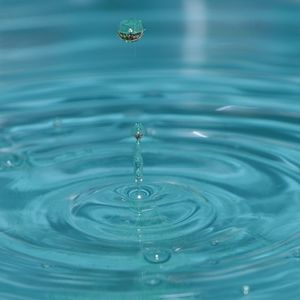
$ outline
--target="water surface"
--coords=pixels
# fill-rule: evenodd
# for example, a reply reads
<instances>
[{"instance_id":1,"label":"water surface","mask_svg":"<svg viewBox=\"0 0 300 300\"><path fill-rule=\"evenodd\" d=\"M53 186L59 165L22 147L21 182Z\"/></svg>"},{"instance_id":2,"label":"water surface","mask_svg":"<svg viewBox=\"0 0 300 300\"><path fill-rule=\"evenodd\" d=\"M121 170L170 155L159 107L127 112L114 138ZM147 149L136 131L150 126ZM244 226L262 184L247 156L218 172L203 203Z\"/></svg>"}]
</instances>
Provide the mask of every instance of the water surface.
<instances>
[{"instance_id":1,"label":"water surface","mask_svg":"<svg viewBox=\"0 0 300 300\"><path fill-rule=\"evenodd\" d=\"M300 223L299 219L300 199L300 75L300 2L295 0L253 1L205 1L197 0L179 1L63 0L59 1L15 0L0 0L0 298L5 300L180 299L214 300L219 299L298 299L300 295ZM144 164L144 179L141 189L142 199L137 199L132 163L135 141L130 128L138 121L143 122L147 131L141 145ZM146 29L144 38L136 44L126 44L117 37L118 22L129 17L142 18Z\"/></svg>"}]
</instances>

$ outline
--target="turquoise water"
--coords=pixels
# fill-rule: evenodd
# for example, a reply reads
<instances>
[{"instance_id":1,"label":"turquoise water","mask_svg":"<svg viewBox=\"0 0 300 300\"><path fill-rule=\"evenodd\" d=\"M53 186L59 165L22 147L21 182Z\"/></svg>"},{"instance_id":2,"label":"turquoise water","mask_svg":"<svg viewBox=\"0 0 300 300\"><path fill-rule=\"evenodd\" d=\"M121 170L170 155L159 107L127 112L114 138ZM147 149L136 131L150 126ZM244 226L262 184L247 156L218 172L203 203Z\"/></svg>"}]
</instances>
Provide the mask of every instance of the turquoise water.
<instances>
[{"instance_id":1,"label":"turquoise water","mask_svg":"<svg viewBox=\"0 0 300 300\"><path fill-rule=\"evenodd\" d=\"M300 299L300 294L300 118L300 2L296 0L250 1L226 0L145 1L97 0L0 0L0 300L125 300L170 299L229 300L242 299L265 300ZM134 44L125 43L116 35L120 21L131 17L142 19L146 29L144 37ZM132 128L135 122L143 122L146 132L137 148ZM138 189L134 179L134 151L138 152L136 170L143 164L143 180Z\"/></svg>"}]
</instances>

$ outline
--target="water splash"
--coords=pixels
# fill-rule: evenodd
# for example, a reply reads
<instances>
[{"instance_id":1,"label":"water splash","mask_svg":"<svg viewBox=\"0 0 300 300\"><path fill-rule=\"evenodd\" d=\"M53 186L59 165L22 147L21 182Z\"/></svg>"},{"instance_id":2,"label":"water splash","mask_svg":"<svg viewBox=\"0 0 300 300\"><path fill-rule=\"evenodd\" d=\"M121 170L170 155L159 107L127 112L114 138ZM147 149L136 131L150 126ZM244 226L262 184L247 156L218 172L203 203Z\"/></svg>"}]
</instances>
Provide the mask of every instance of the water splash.
<instances>
[{"instance_id":1,"label":"water splash","mask_svg":"<svg viewBox=\"0 0 300 300\"><path fill-rule=\"evenodd\" d=\"M143 158L141 150L141 140L144 135L145 129L144 131L144 127L142 123L137 122L134 126L134 137L136 138L136 142L134 156L133 164L134 168L134 179L138 187L140 187L140 185L143 181Z\"/></svg>"}]
</instances>

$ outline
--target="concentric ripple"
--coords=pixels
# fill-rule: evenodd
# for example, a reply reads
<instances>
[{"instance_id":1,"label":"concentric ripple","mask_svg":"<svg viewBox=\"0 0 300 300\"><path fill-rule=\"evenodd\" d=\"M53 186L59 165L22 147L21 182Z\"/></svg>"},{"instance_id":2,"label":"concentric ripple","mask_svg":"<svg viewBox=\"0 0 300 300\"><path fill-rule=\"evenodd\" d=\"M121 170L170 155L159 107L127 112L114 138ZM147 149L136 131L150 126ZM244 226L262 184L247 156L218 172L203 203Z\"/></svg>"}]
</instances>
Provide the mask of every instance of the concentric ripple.
<instances>
[{"instance_id":1,"label":"concentric ripple","mask_svg":"<svg viewBox=\"0 0 300 300\"><path fill-rule=\"evenodd\" d=\"M3 0L0 13L0 78L0 300L148 300L156 299L171 300L300 299L300 259L300 171L299 40L298 35L299 5L296 1L253 1L241 4L238 0L218 1L146 1L134 2L86 0L46 1ZM145 37L133 47L120 42L115 33L120 20L131 17L141 18L146 28ZM140 144L144 163L144 180L139 188L134 181L133 155L135 139L131 131L134 122L143 122L147 131Z\"/></svg>"},{"instance_id":2,"label":"concentric ripple","mask_svg":"<svg viewBox=\"0 0 300 300\"><path fill-rule=\"evenodd\" d=\"M268 130L256 135L257 124L248 125L248 131L240 133L241 119L239 114L220 114L212 107L202 107L202 116L199 126L192 116L177 115L156 124L154 116L147 115L148 134L143 143L145 166L145 183L139 190L133 182L131 162L134 141L128 137L132 122L119 123L117 136L111 134L108 140L91 134L86 143L80 144L81 139L92 128L90 123L84 124L80 117L72 122L64 118L62 131L42 137L43 125L34 129L20 125L7 128L6 132L14 142L22 162L1 169L1 180L10 184L2 190L8 195L1 200L1 251L6 260L1 266L6 273L11 285L17 280L26 283L21 275L16 279L14 274L21 268L31 273L37 285L51 289L53 279L63 283L69 297L75 297L75 290L82 296L93 298L101 290L105 295L119 298L127 281L131 280L136 288L148 293L153 297L186 291L189 285L195 299L202 291L209 299L213 283L228 288L227 297L243 294L246 286L246 293L264 293L264 285L274 286L289 278L289 273L280 273L286 268L296 272L299 248L299 221L297 209L299 205L299 173L297 144L290 140L290 131L282 133L279 139L271 138ZM262 128L268 128L270 124L279 129L279 122L274 115L270 121L265 121ZM7 147L1 158L6 161L11 148ZM185 119L186 127L179 127L177 118ZM259 125L262 121L256 113L252 115ZM231 127L226 130L222 127L230 119ZM127 293L135 298L136 290L129 289ZM109 132L107 125L94 124L102 127L104 132ZM83 123L76 131L72 123ZM32 132L33 139L27 140L28 132ZM170 130L164 126L173 120ZM215 118L214 125L205 119ZM175 152L173 145L181 141ZM154 286L159 286L157 290L148 290ZM124 133L122 140L116 137ZM264 278L262 287L259 278ZM60 291L55 291L59 300ZM200 135L200 125L204 136ZM102 278L99 286L98 276Z\"/></svg>"}]
</instances>

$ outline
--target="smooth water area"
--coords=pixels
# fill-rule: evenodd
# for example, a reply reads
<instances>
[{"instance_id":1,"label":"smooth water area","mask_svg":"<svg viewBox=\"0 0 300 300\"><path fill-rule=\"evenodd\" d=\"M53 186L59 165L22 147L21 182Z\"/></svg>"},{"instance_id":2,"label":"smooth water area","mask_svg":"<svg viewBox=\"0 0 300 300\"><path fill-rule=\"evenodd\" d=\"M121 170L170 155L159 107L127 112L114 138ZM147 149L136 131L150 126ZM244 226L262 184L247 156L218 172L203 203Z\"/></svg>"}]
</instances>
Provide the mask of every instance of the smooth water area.
<instances>
[{"instance_id":1,"label":"smooth water area","mask_svg":"<svg viewBox=\"0 0 300 300\"><path fill-rule=\"evenodd\" d=\"M296 0L256 0L250 1L228 0L162 0L143 1L103 0L0 0L0 300L137 300L158 299L171 300L300 299L300 143L300 2ZM120 21L135 17L143 21L145 34L137 43L126 43L117 36ZM143 122L145 133L141 139L136 138L132 128L136 122Z\"/></svg>"}]
</instances>

